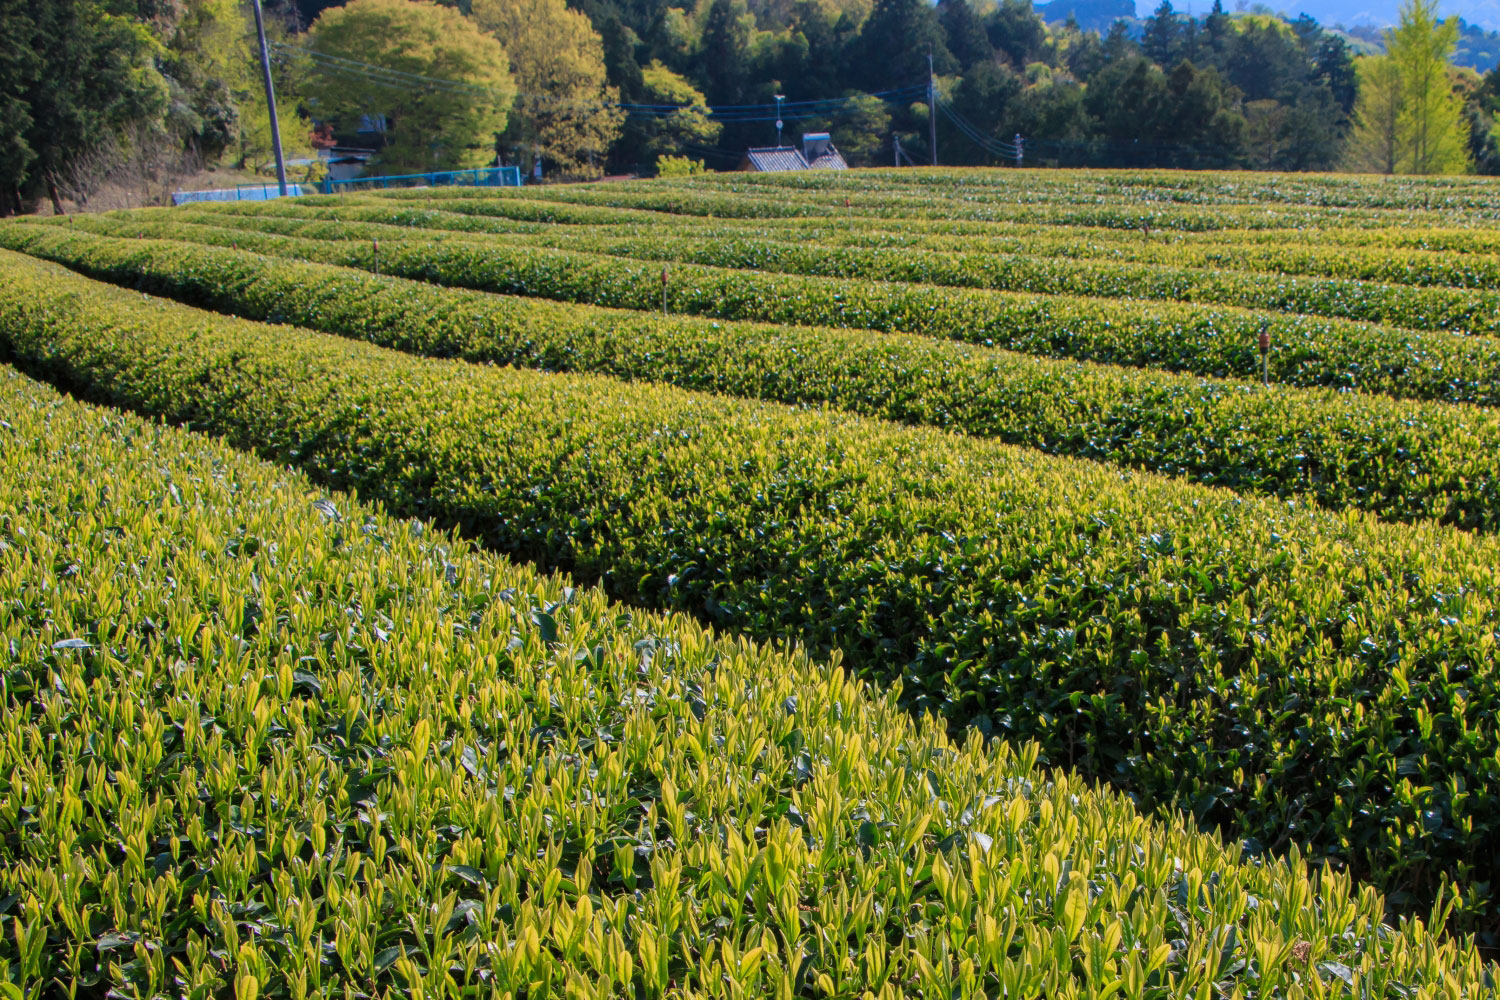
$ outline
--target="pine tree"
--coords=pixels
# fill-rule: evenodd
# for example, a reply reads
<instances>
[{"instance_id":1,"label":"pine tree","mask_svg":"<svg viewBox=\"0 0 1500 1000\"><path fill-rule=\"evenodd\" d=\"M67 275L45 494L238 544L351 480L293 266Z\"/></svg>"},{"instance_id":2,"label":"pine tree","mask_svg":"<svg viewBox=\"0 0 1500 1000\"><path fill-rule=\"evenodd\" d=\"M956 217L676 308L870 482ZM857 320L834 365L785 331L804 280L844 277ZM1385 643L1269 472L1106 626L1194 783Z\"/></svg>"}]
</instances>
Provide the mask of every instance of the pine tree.
<instances>
[{"instance_id":1,"label":"pine tree","mask_svg":"<svg viewBox=\"0 0 1500 1000\"><path fill-rule=\"evenodd\" d=\"M1175 64L1180 46L1181 25L1170 0L1162 0L1151 18L1147 20L1142 41L1142 48L1146 56L1165 69L1169 69Z\"/></svg>"}]
</instances>

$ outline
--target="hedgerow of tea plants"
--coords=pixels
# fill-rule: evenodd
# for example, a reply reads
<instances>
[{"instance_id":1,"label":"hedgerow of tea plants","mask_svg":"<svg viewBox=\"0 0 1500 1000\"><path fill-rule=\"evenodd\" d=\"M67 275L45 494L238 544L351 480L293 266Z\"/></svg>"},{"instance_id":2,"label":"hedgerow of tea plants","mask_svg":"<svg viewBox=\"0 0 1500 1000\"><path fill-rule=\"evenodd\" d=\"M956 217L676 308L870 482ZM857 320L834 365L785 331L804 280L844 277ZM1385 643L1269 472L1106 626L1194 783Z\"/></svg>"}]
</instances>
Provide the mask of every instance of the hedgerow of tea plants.
<instances>
[{"instance_id":1,"label":"hedgerow of tea plants","mask_svg":"<svg viewBox=\"0 0 1500 1000\"><path fill-rule=\"evenodd\" d=\"M998 228L975 225L960 234L944 231L952 227L926 227L918 220L885 221L872 219L702 220L690 217L576 227L576 232L602 237L670 232L673 236L712 239L748 238L879 249L1009 254L1078 260L1091 260L1353 279L1404 285L1491 289L1500 284L1500 260L1492 253L1454 253L1390 246L1341 245L1342 232L1317 232L1318 245L1306 246L1304 233L1211 233L1207 239L1174 233L1161 238L1116 230L1074 230L1030 224ZM166 217L220 224L227 214L267 231L291 234L290 220L347 221L469 233L537 233L550 231L551 225L460 213L452 203L430 200L420 208L373 200L332 207L313 207L291 200L259 204L230 203L206 204L196 211L162 210ZM153 218L152 210L136 210L131 218Z\"/></svg>"},{"instance_id":2,"label":"hedgerow of tea plants","mask_svg":"<svg viewBox=\"0 0 1500 1000\"><path fill-rule=\"evenodd\" d=\"M79 404L0 368L0 638L9 654L0 683L0 987L9 995L312 997L978 997L1187 997L1204 990L1244 996L1472 998L1493 987L1494 968L1416 922L1385 928L1377 893L1299 862L1248 863L1216 838L1141 817L1124 798L1036 766L1036 749L952 742L830 666L711 634L688 620L644 614L484 554L422 522L400 522L202 437Z\"/></svg>"},{"instance_id":3,"label":"hedgerow of tea plants","mask_svg":"<svg viewBox=\"0 0 1500 1000\"><path fill-rule=\"evenodd\" d=\"M1341 278L1284 276L1273 282L1254 272L1111 261L1104 262L977 251L911 253L909 249L826 247L805 241L667 234L612 235L589 229L554 228L538 233L505 235L508 245L539 246L650 261L873 281L889 281L1043 294L1190 302L1380 322L1416 329L1492 334L1500 330L1500 293L1488 290L1384 284ZM173 218L183 222L240 227L310 238L428 240L435 242L452 237L446 230L410 229L373 224L302 221L186 211Z\"/></svg>"},{"instance_id":4,"label":"hedgerow of tea plants","mask_svg":"<svg viewBox=\"0 0 1500 1000\"><path fill-rule=\"evenodd\" d=\"M1152 367L1217 377L1256 377L1263 367L1256 343L1263 327L1271 338L1270 376L1289 385L1349 388L1413 398L1489 402L1497 396L1492 364L1468 359L1500 357L1500 340L1431 331L1411 331L1336 319L1167 303L1143 303L748 272L692 265L668 267L667 306L670 311L731 319L911 332L1045 356ZM592 254L457 240L369 242L302 239L229 228L99 217L80 219L75 228L106 235L166 239L251 249L280 256L365 268L438 284L644 310L662 308L662 266Z\"/></svg>"},{"instance_id":5,"label":"hedgerow of tea plants","mask_svg":"<svg viewBox=\"0 0 1500 1000\"><path fill-rule=\"evenodd\" d=\"M943 426L1048 451L1107 460L1231 488L1314 498L1324 506L1363 508L1393 519L1429 518L1488 531L1500 526L1500 498L1493 456L1500 451L1500 425L1491 411L1362 395L1283 389L1033 358L939 341L865 332L717 323L449 289L324 265L170 242L124 240L31 227L16 246L91 276L246 318L290 323L430 355L667 382L687 388L794 403L815 402L884 418Z\"/></svg>"},{"instance_id":6,"label":"hedgerow of tea plants","mask_svg":"<svg viewBox=\"0 0 1500 1000\"><path fill-rule=\"evenodd\" d=\"M753 637L801 639L817 652L841 652L860 677L901 684L904 702L1015 740L1039 740L1049 762L1117 783L1154 804L1178 803L1273 850L1298 842L1312 856L1346 863L1406 904L1435 898L1443 878L1456 882L1455 915L1462 926L1486 926L1500 808L1495 655L1500 541L1427 524L1390 526L1356 514L1330 515L929 430L612 381L421 359L342 339L216 316L79 278L51 264L0 253L0 326L6 351L34 371L87 394L216 433L407 513L440 517L501 549L602 583L614 597L683 610Z\"/></svg>"}]
</instances>

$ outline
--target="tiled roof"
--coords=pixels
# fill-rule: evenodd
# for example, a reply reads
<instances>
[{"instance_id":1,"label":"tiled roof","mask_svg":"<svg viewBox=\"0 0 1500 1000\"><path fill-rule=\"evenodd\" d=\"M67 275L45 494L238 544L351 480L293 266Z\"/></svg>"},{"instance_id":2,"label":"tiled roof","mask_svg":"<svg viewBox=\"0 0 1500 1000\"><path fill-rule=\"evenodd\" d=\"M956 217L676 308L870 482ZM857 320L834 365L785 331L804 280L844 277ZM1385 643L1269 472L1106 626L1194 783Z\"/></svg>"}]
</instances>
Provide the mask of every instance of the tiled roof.
<instances>
[{"instance_id":1,"label":"tiled roof","mask_svg":"<svg viewBox=\"0 0 1500 1000\"><path fill-rule=\"evenodd\" d=\"M815 159L810 165L810 169L826 169L843 170L848 169L848 165L836 150L830 149L827 153Z\"/></svg>"},{"instance_id":2,"label":"tiled roof","mask_svg":"<svg viewBox=\"0 0 1500 1000\"><path fill-rule=\"evenodd\" d=\"M747 150L746 157L751 169L759 171L797 171L809 169L809 165L799 150L793 147L760 147Z\"/></svg>"}]
</instances>

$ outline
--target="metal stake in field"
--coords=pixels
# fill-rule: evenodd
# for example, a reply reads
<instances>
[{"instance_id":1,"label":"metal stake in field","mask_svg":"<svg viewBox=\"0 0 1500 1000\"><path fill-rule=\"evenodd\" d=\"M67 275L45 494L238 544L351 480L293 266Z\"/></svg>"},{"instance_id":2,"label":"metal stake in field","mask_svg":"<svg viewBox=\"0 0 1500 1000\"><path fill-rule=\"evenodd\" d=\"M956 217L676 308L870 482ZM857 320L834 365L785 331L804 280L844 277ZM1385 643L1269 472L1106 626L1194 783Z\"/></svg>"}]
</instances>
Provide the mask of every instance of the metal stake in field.
<instances>
[{"instance_id":1,"label":"metal stake in field","mask_svg":"<svg viewBox=\"0 0 1500 1000\"><path fill-rule=\"evenodd\" d=\"M1268 354L1270 346L1270 338L1267 324L1263 323L1260 328L1258 340L1262 366L1263 385L1269 387L1269 369Z\"/></svg>"},{"instance_id":2,"label":"metal stake in field","mask_svg":"<svg viewBox=\"0 0 1500 1000\"><path fill-rule=\"evenodd\" d=\"M667 291L668 283L668 271L666 267L663 267L661 273L662 299L662 307L664 316L668 315Z\"/></svg>"},{"instance_id":3,"label":"metal stake in field","mask_svg":"<svg viewBox=\"0 0 1500 1000\"><path fill-rule=\"evenodd\" d=\"M374 265L374 274L378 276L380 273L379 256L378 239L372 240Z\"/></svg>"}]
</instances>

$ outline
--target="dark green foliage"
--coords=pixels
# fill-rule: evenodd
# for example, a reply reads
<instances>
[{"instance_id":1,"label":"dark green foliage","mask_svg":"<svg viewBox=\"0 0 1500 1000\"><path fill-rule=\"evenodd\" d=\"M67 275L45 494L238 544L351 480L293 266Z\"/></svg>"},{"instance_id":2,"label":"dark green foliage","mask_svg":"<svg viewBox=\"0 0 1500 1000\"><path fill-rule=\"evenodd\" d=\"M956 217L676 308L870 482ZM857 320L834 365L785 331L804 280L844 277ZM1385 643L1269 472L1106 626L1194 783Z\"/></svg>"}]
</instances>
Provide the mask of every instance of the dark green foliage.
<instances>
[{"instance_id":1,"label":"dark green foliage","mask_svg":"<svg viewBox=\"0 0 1500 1000\"><path fill-rule=\"evenodd\" d=\"M162 79L149 68L154 41L128 4L98 0L52 0L42 3L0 0L0 155L0 181L15 211L17 193L24 201L46 196L59 214L64 191L78 188L80 159L107 149L110 142L131 126L148 124L167 107L167 93Z\"/></svg>"}]
</instances>

